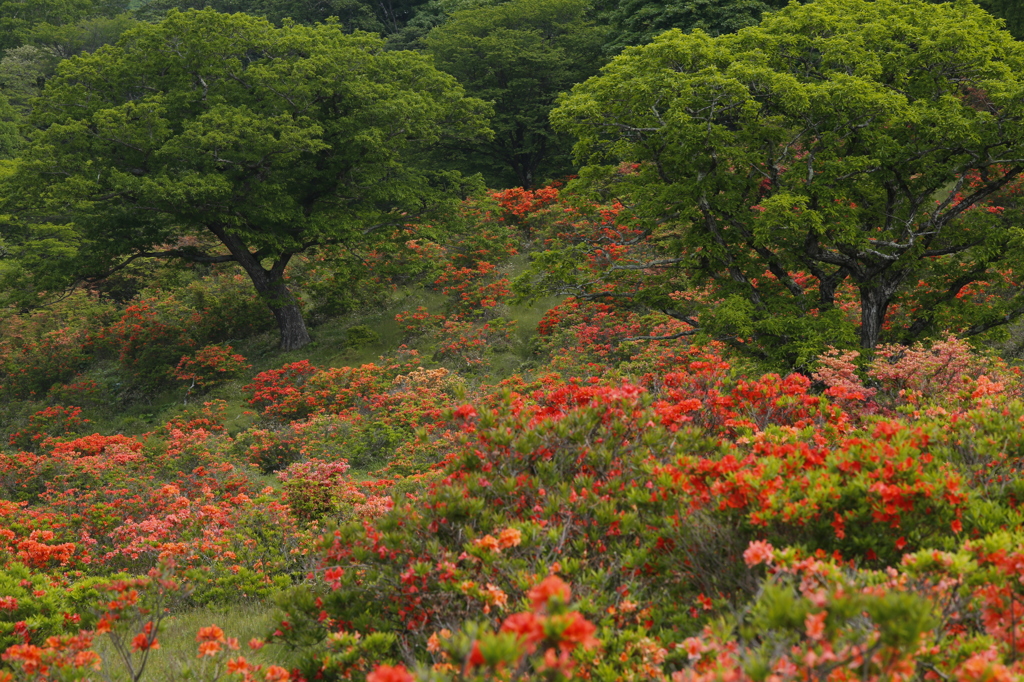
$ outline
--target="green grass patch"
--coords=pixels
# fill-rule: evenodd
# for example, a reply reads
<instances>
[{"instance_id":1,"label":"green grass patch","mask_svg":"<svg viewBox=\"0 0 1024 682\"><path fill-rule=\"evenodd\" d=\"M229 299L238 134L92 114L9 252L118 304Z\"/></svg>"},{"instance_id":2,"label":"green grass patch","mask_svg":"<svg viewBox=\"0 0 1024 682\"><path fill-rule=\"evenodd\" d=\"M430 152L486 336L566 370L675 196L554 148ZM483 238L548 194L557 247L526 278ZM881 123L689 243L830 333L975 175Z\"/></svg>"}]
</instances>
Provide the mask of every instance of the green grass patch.
<instances>
[{"instance_id":1,"label":"green grass patch","mask_svg":"<svg viewBox=\"0 0 1024 682\"><path fill-rule=\"evenodd\" d=\"M151 651L143 676L147 682L176 682L183 679L211 679L212 666L219 661L222 669L226 660L240 655L253 664L290 666L292 653L280 645L270 644L254 652L248 644L252 638L264 639L277 628L275 605L264 602L253 601L222 608L200 608L169 616L161 624L158 637L159 649ZM211 625L219 625L227 638L237 638L241 649L213 658L201 659L198 655L197 631ZM111 682L131 682L130 674L106 635L96 638L95 649L103 659L102 676Z\"/></svg>"}]
</instances>

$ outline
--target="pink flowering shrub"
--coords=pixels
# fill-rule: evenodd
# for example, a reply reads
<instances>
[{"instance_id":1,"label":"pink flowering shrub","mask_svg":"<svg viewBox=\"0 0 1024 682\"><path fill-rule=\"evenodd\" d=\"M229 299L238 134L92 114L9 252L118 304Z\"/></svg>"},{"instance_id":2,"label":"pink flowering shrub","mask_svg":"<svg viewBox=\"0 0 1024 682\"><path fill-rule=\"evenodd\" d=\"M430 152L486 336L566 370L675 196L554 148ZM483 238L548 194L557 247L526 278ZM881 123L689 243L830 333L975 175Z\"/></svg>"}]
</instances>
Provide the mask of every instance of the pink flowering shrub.
<instances>
[{"instance_id":1,"label":"pink flowering shrub","mask_svg":"<svg viewBox=\"0 0 1024 682\"><path fill-rule=\"evenodd\" d=\"M349 468L348 463L344 460L329 462L314 459L290 465L278 474L278 478L284 485L284 500L294 514L301 519L317 519L339 511L347 496L351 496L354 491L350 481L345 475Z\"/></svg>"},{"instance_id":2,"label":"pink flowering shrub","mask_svg":"<svg viewBox=\"0 0 1024 682\"><path fill-rule=\"evenodd\" d=\"M869 407L857 411L871 413L875 408L890 410L898 406L937 405L948 406L970 404L979 399L1002 395L1022 396L1019 370L1008 367L1003 361L978 355L963 341L951 336L926 347L920 343L910 347L889 344L879 347L865 369L868 385L863 384L856 362L860 355L858 351L839 351L833 348L817 358L819 367L812 377L826 385L825 394L844 404L864 401Z\"/></svg>"}]
</instances>

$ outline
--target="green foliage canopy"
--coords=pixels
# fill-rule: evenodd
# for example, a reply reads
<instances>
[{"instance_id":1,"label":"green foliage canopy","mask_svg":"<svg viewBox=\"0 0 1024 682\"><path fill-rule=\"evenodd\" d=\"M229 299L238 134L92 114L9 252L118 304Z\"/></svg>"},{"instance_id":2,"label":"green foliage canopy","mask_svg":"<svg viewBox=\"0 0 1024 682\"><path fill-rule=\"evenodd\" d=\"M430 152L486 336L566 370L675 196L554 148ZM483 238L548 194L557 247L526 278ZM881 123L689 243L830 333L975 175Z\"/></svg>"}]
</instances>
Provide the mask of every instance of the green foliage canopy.
<instances>
[{"instance_id":1,"label":"green foliage canopy","mask_svg":"<svg viewBox=\"0 0 1024 682\"><path fill-rule=\"evenodd\" d=\"M422 162L424 150L446 136L471 136L486 133L483 103L466 97L453 78L436 70L422 54L383 51L383 41L369 34L346 34L336 25L274 27L264 19L206 11L171 12L162 23L132 28L114 45L63 62L36 103L33 122L37 129L8 190L9 211L25 216L24 222L8 228L5 237L12 255L46 254L46 244L59 244L61 251L46 261L40 256L8 271L29 280L30 289L52 289L107 272L140 257L173 257L199 262L235 262L244 269L277 318L284 349L298 348L310 340L296 301L285 282L285 269L294 254L323 244L342 243L354 249L371 244L382 232L450 199L461 186L456 175L428 170Z\"/></svg>"},{"instance_id":2,"label":"green foliage canopy","mask_svg":"<svg viewBox=\"0 0 1024 682\"><path fill-rule=\"evenodd\" d=\"M657 257L628 269L647 278L646 296L671 315L689 319L684 296L672 301L659 277L670 270L694 287L712 284L725 305L699 322L723 338L747 337L803 357L848 335L852 323L865 349L883 342L887 315L899 307L908 317L895 340L909 341L947 326L966 335L981 333L1024 315L1024 299L1012 273L1024 242L1015 198L1003 196L1024 170L1024 48L971 1L935 5L916 0L819 0L768 15L759 26L713 39L702 32L670 31L646 46L628 49L598 76L576 87L552 114L556 127L579 137L575 151L586 179L621 198L645 221ZM1001 282L1008 277L1014 283L979 307L961 296L971 284ZM859 298L859 323L846 322L838 310L837 290L850 286ZM621 174L620 161L639 164L635 173Z\"/></svg>"}]
</instances>

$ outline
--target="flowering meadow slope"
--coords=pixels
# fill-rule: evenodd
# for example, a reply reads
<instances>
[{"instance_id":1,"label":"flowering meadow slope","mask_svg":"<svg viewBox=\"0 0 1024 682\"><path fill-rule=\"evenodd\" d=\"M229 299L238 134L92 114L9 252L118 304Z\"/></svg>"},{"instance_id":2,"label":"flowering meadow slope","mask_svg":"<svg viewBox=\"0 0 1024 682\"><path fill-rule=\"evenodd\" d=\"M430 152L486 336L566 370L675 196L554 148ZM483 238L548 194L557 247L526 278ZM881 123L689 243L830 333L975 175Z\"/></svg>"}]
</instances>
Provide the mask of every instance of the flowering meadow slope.
<instances>
[{"instance_id":1,"label":"flowering meadow slope","mask_svg":"<svg viewBox=\"0 0 1024 682\"><path fill-rule=\"evenodd\" d=\"M501 193L492 203L467 205L465 238L441 246L411 227L379 254L381 279L359 295L386 301L393 287L420 284L435 301L393 311L400 342L372 362L263 361L236 340L260 329L227 275L195 279L186 291L154 288L125 308L85 298L71 301L83 322L59 326L54 317L11 320L2 353L10 429L0 471L0 679L409 680L487 679L702 680L1012 680L1024 675L1024 480L1024 380L1017 369L951 337L915 347L883 346L870 360L847 350L824 350L807 373L773 373L711 341L690 340L685 322L631 313L606 302L564 298L541 317L535 337L520 336L509 300L515 255L546 229L566 229L566 217L608 230L617 208L583 217L550 190ZM169 618L208 607L226 614L248 599L277 609L276 625L247 644L213 621L194 633L195 649L172 651L162 645ZM175 407L146 429L96 432L109 404L176 381ZM303 276L329 290L331 260L310 258ZM342 345L377 335L367 326L347 328ZM500 370L516 352L528 356L515 373ZM174 655L190 662L189 669L161 667ZM236 313L208 320L211 310Z\"/></svg>"}]
</instances>

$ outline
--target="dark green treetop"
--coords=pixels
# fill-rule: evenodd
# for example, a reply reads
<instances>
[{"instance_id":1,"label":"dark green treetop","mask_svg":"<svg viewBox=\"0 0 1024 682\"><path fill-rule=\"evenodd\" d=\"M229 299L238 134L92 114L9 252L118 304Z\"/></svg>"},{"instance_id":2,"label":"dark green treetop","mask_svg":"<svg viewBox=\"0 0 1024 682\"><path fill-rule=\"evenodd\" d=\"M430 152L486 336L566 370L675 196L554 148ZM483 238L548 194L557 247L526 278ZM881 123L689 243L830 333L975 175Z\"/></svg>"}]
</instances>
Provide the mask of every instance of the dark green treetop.
<instances>
[{"instance_id":1,"label":"dark green treetop","mask_svg":"<svg viewBox=\"0 0 1024 682\"><path fill-rule=\"evenodd\" d=\"M30 31L37 25L44 23L56 26L74 23L87 18L99 16L111 17L126 11L129 0L0 0L0 51L21 45Z\"/></svg>"},{"instance_id":2,"label":"dark green treetop","mask_svg":"<svg viewBox=\"0 0 1024 682\"><path fill-rule=\"evenodd\" d=\"M587 19L588 5L581 0L513 0L502 4L455 12L448 22L434 29L425 39L427 49L441 69L455 76L472 95L494 103L494 139L485 144L453 151L463 153L468 167L475 171L482 171L493 186L519 185L528 188L545 178L570 172L570 138L554 133L547 119L559 93L595 73L603 61L600 50L605 30Z\"/></svg>"},{"instance_id":3,"label":"dark green treetop","mask_svg":"<svg viewBox=\"0 0 1024 682\"><path fill-rule=\"evenodd\" d=\"M25 34L27 44L47 50L58 59L65 59L87 52L92 52L102 46L116 42L123 33L133 26L136 22L128 12L112 16L92 16L73 23L58 25L44 22L36 25Z\"/></svg>"},{"instance_id":4,"label":"dark green treetop","mask_svg":"<svg viewBox=\"0 0 1024 682\"><path fill-rule=\"evenodd\" d=\"M978 0L978 4L984 9L1001 18L1006 21L1006 28L1013 36L1019 40L1024 39L1024 3L1019 2L1019 0Z\"/></svg>"},{"instance_id":5,"label":"dark green treetop","mask_svg":"<svg viewBox=\"0 0 1024 682\"><path fill-rule=\"evenodd\" d=\"M765 12L778 9L786 5L789 0L620 0L603 13L610 25L610 38L605 47L606 51L614 54L629 46L646 44L656 36L675 27L684 31L699 29L712 36L733 32L758 23Z\"/></svg>"},{"instance_id":6,"label":"dark green treetop","mask_svg":"<svg viewBox=\"0 0 1024 682\"><path fill-rule=\"evenodd\" d=\"M360 30L390 34L400 29L415 13L425 0L146 0L135 13L139 18L151 21L159 20L171 9L185 10L210 8L225 13L242 13L265 18L279 26L286 18L304 24L320 23L332 18L337 18L347 31Z\"/></svg>"}]
</instances>

